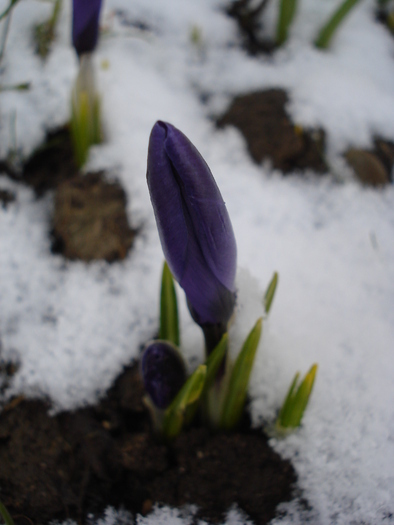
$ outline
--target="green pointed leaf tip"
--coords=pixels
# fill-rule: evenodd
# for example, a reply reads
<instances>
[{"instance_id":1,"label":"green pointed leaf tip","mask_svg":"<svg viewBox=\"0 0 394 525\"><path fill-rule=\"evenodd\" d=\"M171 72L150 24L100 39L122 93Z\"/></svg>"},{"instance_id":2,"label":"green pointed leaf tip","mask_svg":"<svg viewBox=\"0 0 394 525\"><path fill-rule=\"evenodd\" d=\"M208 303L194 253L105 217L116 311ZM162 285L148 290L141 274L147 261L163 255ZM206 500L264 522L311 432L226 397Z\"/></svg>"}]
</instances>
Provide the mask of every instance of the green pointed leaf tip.
<instances>
[{"instance_id":1,"label":"green pointed leaf tip","mask_svg":"<svg viewBox=\"0 0 394 525\"><path fill-rule=\"evenodd\" d=\"M194 405L199 399L202 393L204 386L207 370L206 365L200 365L188 379L171 404L166 410L163 423L162 432L167 439L174 439L181 431L184 423L187 418L187 411L188 407Z\"/></svg>"},{"instance_id":2,"label":"green pointed leaf tip","mask_svg":"<svg viewBox=\"0 0 394 525\"><path fill-rule=\"evenodd\" d=\"M333 14L326 24L322 27L315 41L315 47L322 49L327 49L335 32L348 14L352 9L360 0L344 0Z\"/></svg>"},{"instance_id":3,"label":"green pointed leaf tip","mask_svg":"<svg viewBox=\"0 0 394 525\"><path fill-rule=\"evenodd\" d=\"M1 501L0 502L0 515L3 519L5 523L5 525L14 525L14 522L12 518L7 509Z\"/></svg>"},{"instance_id":4,"label":"green pointed leaf tip","mask_svg":"<svg viewBox=\"0 0 394 525\"><path fill-rule=\"evenodd\" d=\"M299 373L296 374L290 387L277 420L276 424L277 430L296 428L300 426L304 413L309 401L312 391L318 367L318 365L314 364L305 376L302 382L299 385Z\"/></svg>"},{"instance_id":5,"label":"green pointed leaf tip","mask_svg":"<svg viewBox=\"0 0 394 525\"><path fill-rule=\"evenodd\" d=\"M279 276L277 272L274 272L274 274L266 290L264 298L264 306L267 316L271 308L273 300L275 295L278 282Z\"/></svg>"},{"instance_id":6,"label":"green pointed leaf tip","mask_svg":"<svg viewBox=\"0 0 394 525\"><path fill-rule=\"evenodd\" d=\"M263 319L259 318L255 325L250 332L232 368L226 397L224 402L221 416L220 427L225 430L231 430L237 425L242 415L246 398L250 375L252 370L256 353L260 339L262 328L262 323Z\"/></svg>"},{"instance_id":7,"label":"green pointed leaf tip","mask_svg":"<svg viewBox=\"0 0 394 525\"><path fill-rule=\"evenodd\" d=\"M173 277L166 261L164 262L162 276L160 302L160 319L159 338L165 340L171 341L174 345L179 346L180 342L179 329L179 322L177 300Z\"/></svg>"}]
</instances>

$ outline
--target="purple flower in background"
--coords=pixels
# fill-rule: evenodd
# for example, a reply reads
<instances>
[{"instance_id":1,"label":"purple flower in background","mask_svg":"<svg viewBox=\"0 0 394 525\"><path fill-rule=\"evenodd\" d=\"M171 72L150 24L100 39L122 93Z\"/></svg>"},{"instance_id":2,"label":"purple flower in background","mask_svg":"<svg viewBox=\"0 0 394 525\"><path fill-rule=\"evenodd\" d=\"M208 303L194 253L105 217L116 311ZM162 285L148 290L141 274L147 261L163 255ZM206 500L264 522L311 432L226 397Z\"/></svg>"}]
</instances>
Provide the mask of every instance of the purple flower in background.
<instances>
[{"instance_id":1,"label":"purple flower in background","mask_svg":"<svg viewBox=\"0 0 394 525\"><path fill-rule=\"evenodd\" d=\"M229 216L218 187L208 166L198 151L185 135L172 125L158 120L153 127L149 141L147 179L152 203L162 246L168 264L174 276L186 293L190 311L195 321L202 327L213 326L220 327L220 333L227 330L227 324L232 314L235 302L236 244Z\"/></svg>"},{"instance_id":2,"label":"purple flower in background","mask_svg":"<svg viewBox=\"0 0 394 525\"><path fill-rule=\"evenodd\" d=\"M73 20L72 35L73 45L79 57L82 53L88 53L93 51L97 45L99 24L99 18L102 0L73 0Z\"/></svg>"},{"instance_id":3,"label":"purple flower in background","mask_svg":"<svg viewBox=\"0 0 394 525\"><path fill-rule=\"evenodd\" d=\"M152 401L157 408L162 409L167 408L183 385L186 379L186 373L183 361L179 353L174 346L166 341L157 340L148 344L143 353L140 364L142 377L145 391L148 393Z\"/></svg>"}]
</instances>

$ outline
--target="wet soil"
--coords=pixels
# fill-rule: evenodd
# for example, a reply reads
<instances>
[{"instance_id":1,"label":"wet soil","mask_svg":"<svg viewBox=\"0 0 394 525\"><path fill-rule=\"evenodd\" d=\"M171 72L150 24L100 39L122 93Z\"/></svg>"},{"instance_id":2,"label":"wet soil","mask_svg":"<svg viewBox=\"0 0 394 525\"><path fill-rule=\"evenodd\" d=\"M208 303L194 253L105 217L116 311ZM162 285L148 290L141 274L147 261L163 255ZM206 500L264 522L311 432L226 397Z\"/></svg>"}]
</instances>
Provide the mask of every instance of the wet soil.
<instances>
[{"instance_id":1,"label":"wet soil","mask_svg":"<svg viewBox=\"0 0 394 525\"><path fill-rule=\"evenodd\" d=\"M227 111L217 121L218 127L233 126L238 128L244 137L250 154L257 164L268 158L272 163L273 167L280 170L284 173L309 169L317 173L325 173L328 169L324 158L325 136L324 131L319 129L307 130L295 125L291 120L286 110L286 106L289 101L286 91L279 89L271 89L238 96L234 98Z\"/></svg>"},{"instance_id":2,"label":"wet soil","mask_svg":"<svg viewBox=\"0 0 394 525\"><path fill-rule=\"evenodd\" d=\"M77 175L60 183L55 191L52 237L53 237L52 250L57 253L62 253L67 259L78 259L86 261L101 259L112 261L125 258L132 244L136 232L129 227L126 211L127 202L125 192L117 182L106 182L104 173L89 173L85 175Z\"/></svg>"},{"instance_id":3,"label":"wet soil","mask_svg":"<svg viewBox=\"0 0 394 525\"><path fill-rule=\"evenodd\" d=\"M48 229L51 236L53 252L62 254L66 259L79 259L87 262L100 259L111 261L124 259L131 248L137 231L129 225L126 209L127 199L124 190L117 181L109 181L104 172L82 174L75 162L70 134L67 126L48 133L45 142L28 159L20 173L16 172L5 163L0 163L0 167L16 180L32 187L38 199L49 191L54 191L54 202L52 222ZM5 207L12 199L12 195L0 189L0 201Z\"/></svg>"},{"instance_id":4,"label":"wet soil","mask_svg":"<svg viewBox=\"0 0 394 525\"><path fill-rule=\"evenodd\" d=\"M28 518L34 523L47 523L52 520L74 519L79 523L85 523L88 515L99 516L108 505L129 509L133 515L149 513L156 502L179 508L190 503L198 506L196 517L215 523L223 519L225 514L235 503L257 524L265 524L275 516L277 504L292 498L297 477L290 462L282 459L271 449L263 432L251 429L246 416L239 431L226 434L212 434L206 429L196 426L186 431L170 445L158 441L151 433L149 418L142 401L143 392L137 365L132 365L120 375L104 399L97 404L71 412L62 412L53 417L48 416L49 403L38 400L14 399L4 407L0 415L0 499L6 506L18 525Z\"/></svg>"}]
</instances>

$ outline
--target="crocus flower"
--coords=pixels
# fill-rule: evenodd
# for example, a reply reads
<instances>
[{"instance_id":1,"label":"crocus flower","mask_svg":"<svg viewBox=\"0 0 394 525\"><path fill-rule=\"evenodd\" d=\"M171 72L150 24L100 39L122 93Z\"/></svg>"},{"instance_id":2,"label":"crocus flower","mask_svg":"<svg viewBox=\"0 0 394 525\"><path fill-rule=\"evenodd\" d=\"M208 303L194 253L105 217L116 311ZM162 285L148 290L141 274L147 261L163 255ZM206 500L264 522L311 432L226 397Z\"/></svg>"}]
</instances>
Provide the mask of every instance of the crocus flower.
<instances>
[{"instance_id":1,"label":"crocus flower","mask_svg":"<svg viewBox=\"0 0 394 525\"><path fill-rule=\"evenodd\" d=\"M73 20L72 35L73 45L79 57L82 54L92 52L96 47L98 38L99 18L102 0L73 0Z\"/></svg>"},{"instance_id":2,"label":"crocus flower","mask_svg":"<svg viewBox=\"0 0 394 525\"><path fill-rule=\"evenodd\" d=\"M185 135L172 125L158 120L153 128L150 137L148 155L147 180L162 247L167 261L172 273L186 293L190 311L195 321L202 327L217 326L221 327L219 333L225 331L234 308L235 298L236 244L230 219L224 201L208 166L198 151Z\"/></svg>"},{"instance_id":3,"label":"crocus flower","mask_svg":"<svg viewBox=\"0 0 394 525\"><path fill-rule=\"evenodd\" d=\"M186 379L185 367L182 359L176 348L171 344L166 341L157 340L147 344L142 356L140 365L141 369L141 373L145 390L147 392L155 406L159 409L163 409L167 408L183 385Z\"/></svg>"}]
</instances>

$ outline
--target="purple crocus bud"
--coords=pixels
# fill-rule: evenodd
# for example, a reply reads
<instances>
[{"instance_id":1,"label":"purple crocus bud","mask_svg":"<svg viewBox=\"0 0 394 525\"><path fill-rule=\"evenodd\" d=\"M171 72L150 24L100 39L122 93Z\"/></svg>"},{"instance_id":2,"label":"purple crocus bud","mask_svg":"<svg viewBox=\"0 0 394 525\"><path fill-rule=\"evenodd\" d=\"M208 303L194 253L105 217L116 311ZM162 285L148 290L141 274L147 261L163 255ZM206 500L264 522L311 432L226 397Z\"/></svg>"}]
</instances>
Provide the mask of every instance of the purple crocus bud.
<instances>
[{"instance_id":1,"label":"purple crocus bud","mask_svg":"<svg viewBox=\"0 0 394 525\"><path fill-rule=\"evenodd\" d=\"M157 340L147 344L143 353L140 364L141 373L145 390L149 395L156 408L163 409L167 408L183 385L186 379L186 373L183 361L178 351L173 345L166 341Z\"/></svg>"},{"instance_id":2,"label":"purple crocus bud","mask_svg":"<svg viewBox=\"0 0 394 525\"><path fill-rule=\"evenodd\" d=\"M99 18L102 0L73 0L73 16L72 37L73 45L79 57L84 53L92 52L95 48L98 40Z\"/></svg>"},{"instance_id":3,"label":"purple crocus bud","mask_svg":"<svg viewBox=\"0 0 394 525\"><path fill-rule=\"evenodd\" d=\"M190 311L194 319L205 331L205 327L218 327L219 334L227 330L227 324L232 314L235 302L236 242L228 213L219 189L208 166L198 151L185 135L172 125L158 120L153 128L150 137L148 155L147 180L162 247L169 266L174 276L186 293Z\"/></svg>"}]
</instances>

